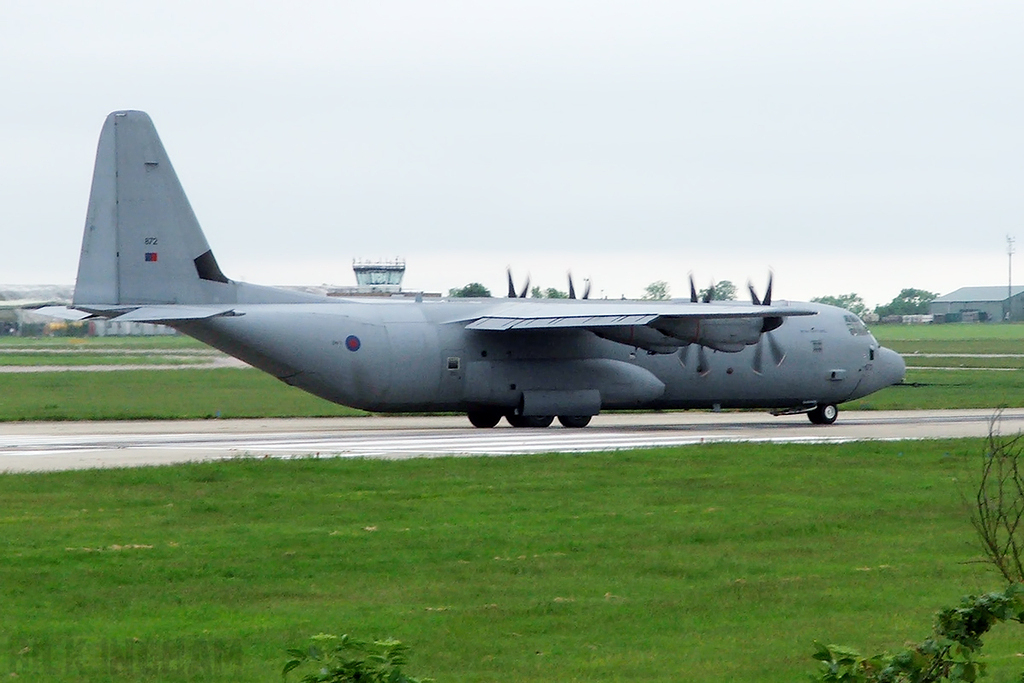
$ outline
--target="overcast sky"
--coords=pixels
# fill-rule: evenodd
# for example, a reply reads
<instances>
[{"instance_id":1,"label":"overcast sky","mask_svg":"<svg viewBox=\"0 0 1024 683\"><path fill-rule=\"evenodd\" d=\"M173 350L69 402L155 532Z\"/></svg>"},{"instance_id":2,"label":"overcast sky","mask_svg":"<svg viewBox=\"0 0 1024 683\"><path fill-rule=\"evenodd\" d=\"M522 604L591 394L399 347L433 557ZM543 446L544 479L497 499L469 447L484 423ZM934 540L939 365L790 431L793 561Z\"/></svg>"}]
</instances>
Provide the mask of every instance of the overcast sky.
<instances>
[{"instance_id":1,"label":"overcast sky","mask_svg":"<svg viewBox=\"0 0 1024 683\"><path fill-rule=\"evenodd\" d=\"M140 108L151 115L222 268L229 277L267 284L353 284L352 258L406 258L406 288L442 291L477 280L502 294L507 266L539 286L565 288L565 271L593 279L594 295L639 296L646 284L662 278L682 297L690 270L702 287L712 278L763 286L769 267L775 269L776 297L794 299L856 291L871 305L888 302L905 286L946 293L960 286L1007 284L1006 236L1024 232L1024 3L946 2L484 2L293 2L274 7L252 2L0 2L0 245L0 283L70 283L75 276L97 136L108 111Z\"/></svg>"}]
</instances>

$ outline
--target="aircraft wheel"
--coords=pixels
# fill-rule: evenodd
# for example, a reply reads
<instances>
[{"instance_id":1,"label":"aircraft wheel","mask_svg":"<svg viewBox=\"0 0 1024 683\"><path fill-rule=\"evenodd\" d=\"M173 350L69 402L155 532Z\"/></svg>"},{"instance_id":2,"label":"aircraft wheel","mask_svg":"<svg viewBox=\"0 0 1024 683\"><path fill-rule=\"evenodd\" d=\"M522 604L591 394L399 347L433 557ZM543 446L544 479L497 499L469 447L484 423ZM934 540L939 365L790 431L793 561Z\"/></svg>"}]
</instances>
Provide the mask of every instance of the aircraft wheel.
<instances>
[{"instance_id":1,"label":"aircraft wheel","mask_svg":"<svg viewBox=\"0 0 1024 683\"><path fill-rule=\"evenodd\" d=\"M501 412L497 411L481 410L475 411L468 411L467 416L472 425L477 428L493 428L500 420L502 416Z\"/></svg>"},{"instance_id":2,"label":"aircraft wheel","mask_svg":"<svg viewBox=\"0 0 1024 683\"><path fill-rule=\"evenodd\" d=\"M834 404L820 405L808 412L808 417L812 423L816 424L825 425L833 424L836 420L838 415L838 407Z\"/></svg>"},{"instance_id":3,"label":"aircraft wheel","mask_svg":"<svg viewBox=\"0 0 1024 683\"><path fill-rule=\"evenodd\" d=\"M507 420L513 427L520 428L547 428L553 421L555 416L522 416L510 413L505 416Z\"/></svg>"},{"instance_id":4,"label":"aircraft wheel","mask_svg":"<svg viewBox=\"0 0 1024 683\"><path fill-rule=\"evenodd\" d=\"M562 426L568 428L582 428L587 426L591 420L591 416L560 416L556 417Z\"/></svg>"}]
</instances>

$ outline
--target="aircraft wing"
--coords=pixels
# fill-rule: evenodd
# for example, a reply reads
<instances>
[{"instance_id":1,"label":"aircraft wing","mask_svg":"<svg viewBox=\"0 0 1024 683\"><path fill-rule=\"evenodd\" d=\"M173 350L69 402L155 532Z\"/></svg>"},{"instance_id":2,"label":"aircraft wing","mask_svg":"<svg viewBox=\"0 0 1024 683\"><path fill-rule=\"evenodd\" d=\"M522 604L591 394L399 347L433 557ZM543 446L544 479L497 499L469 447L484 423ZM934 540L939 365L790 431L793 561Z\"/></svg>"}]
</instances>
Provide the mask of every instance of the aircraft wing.
<instances>
[{"instance_id":1,"label":"aircraft wing","mask_svg":"<svg viewBox=\"0 0 1024 683\"><path fill-rule=\"evenodd\" d=\"M654 302L640 301L577 301L560 300L544 302L511 302L494 306L467 320L467 329L492 331L555 328L591 328L647 326L674 319L715 320L754 318L779 318L814 315L818 312L813 308L785 303L769 306L729 303Z\"/></svg>"},{"instance_id":2,"label":"aircraft wing","mask_svg":"<svg viewBox=\"0 0 1024 683\"><path fill-rule=\"evenodd\" d=\"M763 334L777 328L789 317L815 315L818 311L813 307L779 302L773 305L759 305L728 302L708 303L693 303L689 301L536 301L511 300L484 308L477 314L453 322L465 322L465 329L498 332L586 329L603 338L657 353L670 353L681 347L692 343L727 352L735 352L758 342Z\"/></svg>"}]
</instances>

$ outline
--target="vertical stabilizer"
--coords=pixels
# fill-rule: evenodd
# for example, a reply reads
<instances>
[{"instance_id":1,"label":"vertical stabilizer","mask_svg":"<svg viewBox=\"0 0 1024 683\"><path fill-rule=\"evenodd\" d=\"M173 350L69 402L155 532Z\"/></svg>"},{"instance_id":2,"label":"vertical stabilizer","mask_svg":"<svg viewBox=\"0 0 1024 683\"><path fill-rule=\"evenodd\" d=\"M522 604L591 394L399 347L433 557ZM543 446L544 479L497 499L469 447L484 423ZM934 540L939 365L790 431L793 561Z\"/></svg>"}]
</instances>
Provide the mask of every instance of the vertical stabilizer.
<instances>
[{"instance_id":1,"label":"vertical stabilizer","mask_svg":"<svg viewBox=\"0 0 1024 683\"><path fill-rule=\"evenodd\" d=\"M83 240L74 300L75 305L102 304L110 305L232 303L236 288L221 272L198 223L149 116L141 111L119 111L108 115L100 136Z\"/></svg>"}]
</instances>

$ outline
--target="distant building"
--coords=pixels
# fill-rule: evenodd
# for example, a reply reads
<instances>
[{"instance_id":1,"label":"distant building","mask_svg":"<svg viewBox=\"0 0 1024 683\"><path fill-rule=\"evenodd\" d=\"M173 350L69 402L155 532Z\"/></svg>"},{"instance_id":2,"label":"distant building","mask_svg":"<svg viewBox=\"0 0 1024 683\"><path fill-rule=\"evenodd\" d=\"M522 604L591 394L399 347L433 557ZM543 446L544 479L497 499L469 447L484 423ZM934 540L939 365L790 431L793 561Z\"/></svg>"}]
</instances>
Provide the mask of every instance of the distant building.
<instances>
[{"instance_id":1,"label":"distant building","mask_svg":"<svg viewBox=\"0 0 1024 683\"><path fill-rule=\"evenodd\" d=\"M401 284L406 268L404 259L397 259L393 261L365 261L353 260L353 270L355 274L358 288L367 288L372 291L391 292L401 291Z\"/></svg>"},{"instance_id":2,"label":"distant building","mask_svg":"<svg viewBox=\"0 0 1024 683\"><path fill-rule=\"evenodd\" d=\"M406 268L405 261L401 259L390 260L368 261L353 259L353 270L358 284L354 287L329 287L325 293L329 296L370 296L420 298L425 297L440 297L439 293L411 292L402 291L401 284Z\"/></svg>"},{"instance_id":3,"label":"distant building","mask_svg":"<svg viewBox=\"0 0 1024 683\"><path fill-rule=\"evenodd\" d=\"M953 292L934 299L929 305L929 313L933 315L935 322L979 322L1008 320L1017 321L1024 320L1024 286L1016 286L1009 290L1006 286L984 286L980 287L963 287Z\"/></svg>"}]
</instances>

